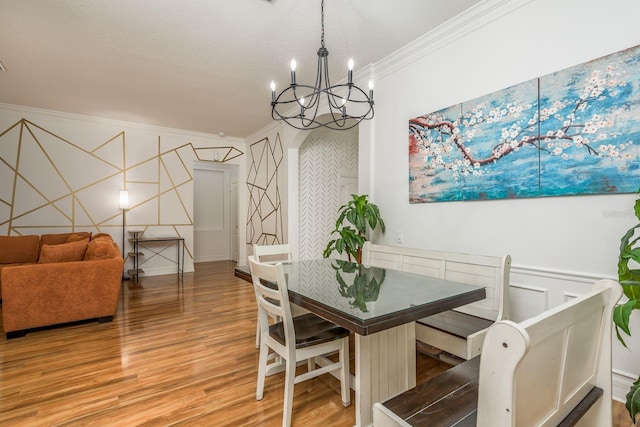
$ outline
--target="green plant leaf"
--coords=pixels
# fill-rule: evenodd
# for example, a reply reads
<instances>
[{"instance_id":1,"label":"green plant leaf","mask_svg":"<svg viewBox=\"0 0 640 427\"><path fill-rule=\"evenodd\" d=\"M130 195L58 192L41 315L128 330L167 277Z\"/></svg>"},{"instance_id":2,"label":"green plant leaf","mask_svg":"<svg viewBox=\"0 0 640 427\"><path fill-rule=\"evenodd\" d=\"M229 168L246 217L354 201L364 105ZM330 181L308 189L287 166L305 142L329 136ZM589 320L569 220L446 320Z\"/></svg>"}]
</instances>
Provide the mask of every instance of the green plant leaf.
<instances>
[{"instance_id":1,"label":"green plant leaf","mask_svg":"<svg viewBox=\"0 0 640 427\"><path fill-rule=\"evenodd\" d=\"M615 327L616 335L618 340L624 347L628 349L628 347L621 334L620 335L620 331L617 325Z\"/></svg>"},{"instance_id":2,"label":"green plant leaf","mask_svg":"<svg viewBox=\"0 0 640 427\"><path fill-rule=\"evenodd\" d=\"M368 227L373 230L378 226L385 232L384 223L380 217L379 208L374 204L368 203L368 195L361 195L351 194L352 199L344 205L339 208L335 229L331 234L337 234L339 237L329 242L326 247L323 253L323 257L329 257L332 252L335 251L340 254L346 252L350 261L353 257L358 263L362 247L367 240L367 235Z\"/></svg>"},{"instance_id":3,"label":"green plant leaf","mask_svg":"<svg viewBox=\"0 0 640 427\"><path fill-rule=\"evenodd\" d=\"M625 405L633 422L635 423L637 415L640 413L640 376L630 388L630 390L626 396L626 403Z\"/></svg>"},{"instance_id":4,"label":"green plant leaf","mask_svg":"<svg viewBox=\"0 0 640 427\"><path fill-rule=\"evenodd\" d=\"M627 335L631 336L629 328L629 323L630 315L638 301L636 300L631 300L622 305L617 305L614 310L613 318L614 322L618 328L622 329Z\"/></svg>"},{"instance_id":5,"label":"green plant leaf","mask_svg":"<svg viewBox=\"0 0 640 427\"><path fill-rule=\"evenodd\" d=\"M623 290L629 301L624 304L615 307L613 315L617 338L626 348L627 346L620 332L620 329L630 336L629 323L629 319L633 310L640 309L640 269L629 268L629 261L640 264L640 247L636 247L640 240L640 236L634 238L636 232L640 227L640 223L631 228L621 237L618 264L618 277ZM637 416L640 412L640 378L637 379L626 396L626 407L634 424ZM634 209L635 215L640 221L640 198L635 200ZM640 195L640 189L638 189L638 195Z\"/></svg>"}]
</instances>

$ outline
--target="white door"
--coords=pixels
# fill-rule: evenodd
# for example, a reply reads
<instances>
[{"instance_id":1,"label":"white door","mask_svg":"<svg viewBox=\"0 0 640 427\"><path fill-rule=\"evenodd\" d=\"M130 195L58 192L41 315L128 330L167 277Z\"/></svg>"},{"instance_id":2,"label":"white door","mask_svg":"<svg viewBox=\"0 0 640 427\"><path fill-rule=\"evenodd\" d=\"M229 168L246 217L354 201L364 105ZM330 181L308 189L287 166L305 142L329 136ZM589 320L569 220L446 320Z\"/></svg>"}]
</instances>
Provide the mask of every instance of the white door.
<instances>
[{"instance_id":1,"label":"white door","mask_svg":"<svg viewBox=\"0 0 640 427\"><path fill-rule=\"evenodd\" d=\"M206 162L194 162L194 262L206 262L224 260L238 260L238 168L234 165L223 165Z\"/></svg>"},{"instance_id":2,"label":"white door","mask_svg":"<svg viewBox=\"0 0 640 427\"><path fill-rule=\"evenodd\" d=\"M356 174L350 173L341 173L340 177L339 186L339 194L340 206L344 205L353 198L350 195L358 193L358 179Z\"/></svg>"}]
</instances>

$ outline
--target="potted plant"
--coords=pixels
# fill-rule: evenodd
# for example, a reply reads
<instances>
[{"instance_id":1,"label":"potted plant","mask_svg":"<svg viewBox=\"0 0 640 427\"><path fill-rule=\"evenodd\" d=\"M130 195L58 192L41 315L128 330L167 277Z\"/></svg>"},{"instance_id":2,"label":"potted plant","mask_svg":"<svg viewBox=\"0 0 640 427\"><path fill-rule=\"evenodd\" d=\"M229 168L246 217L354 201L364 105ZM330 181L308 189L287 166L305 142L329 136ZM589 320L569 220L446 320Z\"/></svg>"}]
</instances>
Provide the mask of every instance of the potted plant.
<instances>
[{"instance_id":1,"label":"potted plant","mask_svg":"<svg viewBox=\"0 0 640 427\"><path fill-rule=\"evenodd\" d=\"M618 340L627 348L626 344L620 332L621 329L626 335L631 336L629 325L630 316L633 311L640 309L640 268L631 269L629 264L632 260L636 265L640 263L640 236L636 237L636 233L640 228L640 222L627 231L621 240L620 252L618 264L618 271L619 281L629 301L624 304L617 306L614 311L614 322L616 326L616 332ZM640 376L631 387L626 397L626 407L634 424L637 416L640 412ZM640 220L640 199L636 199L634 208L636 217Z\"/></svg>"},{"instance_id":2,"label":"potted plant","mask_svg":"<svg viewBox=\"0 0 640 427\"><path fill-rule=\"evenodd\" d=\"M368 202L368 196L352 194L352 200L339 208L339 215L336 223L336 227L331 234L338 234L337 238L330 241L322 254L326 259L334 250L341 254L345 251L349 261L361 262L361 253L362 247L367 240L367 232L369 227L372 231L379 225L382 231L386 231L384 222L380 216L379 209L375 204ZM346 218L347 224L343 224Z\"/></svg>"}]
</instances>

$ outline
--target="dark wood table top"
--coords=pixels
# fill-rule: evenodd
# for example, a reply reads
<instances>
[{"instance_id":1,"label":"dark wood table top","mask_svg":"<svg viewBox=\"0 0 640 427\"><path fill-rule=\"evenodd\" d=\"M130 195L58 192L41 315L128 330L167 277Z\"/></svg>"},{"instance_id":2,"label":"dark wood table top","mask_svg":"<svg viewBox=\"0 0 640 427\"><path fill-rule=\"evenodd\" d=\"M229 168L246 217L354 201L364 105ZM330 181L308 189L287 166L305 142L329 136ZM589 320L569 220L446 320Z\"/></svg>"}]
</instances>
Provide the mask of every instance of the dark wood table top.
<instances>
[{"instance_id":1,"label":"dark wood table top","mask_svg":"<svg viewBox=\"0 0 640 427\"><path fill-rule=\"evenodd\" d=\"M286 274L290 301L316 314L360 335L367 335L404 324L444 311L486 298L485 288L401 271L371 267L330 259L316 259L283 263Z\"/></svg>"}]
</instances>

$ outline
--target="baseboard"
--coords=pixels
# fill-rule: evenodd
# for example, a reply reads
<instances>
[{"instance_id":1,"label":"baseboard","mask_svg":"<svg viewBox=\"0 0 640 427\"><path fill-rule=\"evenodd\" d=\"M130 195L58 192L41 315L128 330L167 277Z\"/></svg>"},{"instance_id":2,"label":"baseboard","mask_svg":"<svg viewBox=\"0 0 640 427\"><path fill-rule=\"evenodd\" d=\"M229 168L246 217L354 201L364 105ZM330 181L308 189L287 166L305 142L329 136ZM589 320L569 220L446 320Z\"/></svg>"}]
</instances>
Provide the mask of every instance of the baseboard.
<instances>
[{"instance_id":1,"label":"baseboard","mask_svg":"<svg viewBox=\"0 0 640 427\"><path fill-rule=\"evenodd\" d=\"M174 274L178 274L177 268L175 266L171 267L171 266L151 268L144 266L144 272L141 277L149 276L153 276ZM184 273L194 272L194 268L193 264L188 265L186 263L184 266Z\"/></svg>"},{"instance_id":2,"label":"baseboard","mask_svg":"<svg viewBox=\"0 0 640 427\"><path fill-rule=\"evenodd\" d=\"M194 263L210 262L217 261L222 261L229 260L229 256L227 255L219 255L217 256L196 257L195 256Z\"/></svg>"},{"instance_id":3,"label":"baseboard","mask_svg":"<svg viewBox=\"0 0 640 427\"><path fill-rule=\"evenodd\" d=\"M612 376L612 396L613 400L624 403L626 400L626 395L630 389L633 384L638 378L629 373L615 369L613 369Z\"/></svg>"}]
</instances>

